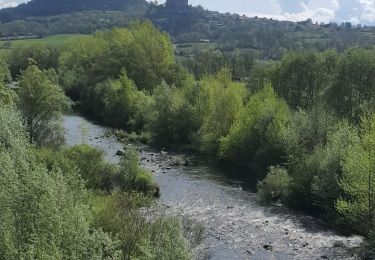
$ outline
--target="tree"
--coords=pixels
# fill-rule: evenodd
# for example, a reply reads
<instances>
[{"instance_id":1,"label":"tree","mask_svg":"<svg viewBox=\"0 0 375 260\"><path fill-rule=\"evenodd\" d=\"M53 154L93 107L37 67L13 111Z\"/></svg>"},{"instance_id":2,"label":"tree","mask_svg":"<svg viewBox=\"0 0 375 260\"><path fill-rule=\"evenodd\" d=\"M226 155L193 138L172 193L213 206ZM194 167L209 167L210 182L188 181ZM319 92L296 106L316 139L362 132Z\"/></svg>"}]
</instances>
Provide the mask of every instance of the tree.
<instances>
[{"instance_id":1,"label":"tree","mask_svg":"<svg viewBox=\"0 0 375 260\"><path fill-rule=\"evenodd\" d=\"M106 78L115 77L122 67L112 66L108 62L108 56L109 58L106 41L98 36L96 37L90 35L88 36L84 36L76 37L67 43L59 58L59 75L61 79L64 90L74 99L79 99L82 92L100 82L104 81ZM115 70L115 73L110 71Z\"/></svg>"},{"instance_id":2,"label":"tree","mask_svg":"<svg viewBox=\"0 0 375 260\"><path fill-rule=\"evenodd\" d=\"M8 64L7 64L5 55L2 53L0 53L0 104L11 104L15 102L16 98L16 96L14 92L6 86L10 79L10 73L8 68Z\"/></svg>"},{"instance_id":3,"label":"tree","mask_svg":"<svg viewBox=\"0 0 375 260\"><path fill-rule=\"evenodd\" d=\"M154 102L151 111L153 111L150 118L151 120L148 126L153 135L154 142L166 146L170 146L174 144L184 144L189 143L191 136L195 131L197 127L194 118L193 105L192 100L190 100L188 96L191 90L188 85L183 89L179 89L164 82L154 90Z\"/></svg>"},{"instance_id":4,"label":"tree","mask_svg":"<svg viewBox=\"0 0 375 260\"><path fill-rule=\"evenodd\" d=\"M33 43L31 44L24 44L16 45L10 49L9 58L9 62L11 74L15 78L24 70L29 66L29 59L35 60L37 64L40 69L51 69L49 68L57 69L58 62L58 58L60 53L58 48L48 45L40 43Z\"/></svg>"},{"instance_id":5,"label":"tree","mask_svg":"<svg viewBox=\"0 0 375 260\"><path fill-rule=\"evenodd\" d=\"M350 147L348 152L343 161L343 173L340 182L340 187L343 189L344 195L336 201L336 208L344 220L352 224L354 228L363 233L368 234L372 233L375 221L375 116L373 115L366 118L362 119L361 128L362 131L360 144L354 144Z\"/></svg>"},{"instance_id":6,"label":"tree","mask_svg":"<svg viewBox=\"0 0 375 260\"><path fill-rule=\"evenodd\" d=\"M103 107L93 111L97 114L101 113L103 122L104 122L118 128L123 128L132 131L141 131L144 127L148 119L147 119L150 113L150 107L152 103L152 97L137 89L137 88L133 81L128 78L124 71L120 76L118 80L106 82L97 86L94 91L95 91L94 95L98 96L102 100L99 102L103 103Z\"/></svg>"},{"instance_id":7,"label":"tree","mask_svg":"<svg viewBox=\"0 0 375 260\"><path fill-rule=\"evenodd\" d=\"M168 76L171 64L172 66L175 62L174 55L174 49L169 37L166 33L162 33L150 23L146 22L147 23L137 23L130 26L129 30L132 35L132 40L129 47L129 55L126 60L125 67L129 76L136 84L139 89L143 89L151 92L157 85L161 84L162 80Z\"/></svg>"},{"instance_id":8,"label":"tree","mask_svg":"<svg viewBox=\"0 0 375 260\"><path fill-rule=\"evenodd\" d=\"M278 98L272 87L268 85L252 96L232 125L227 135L220 139L220 157L227 160L240 164L244 166L253 168L263 173L270 165L281 163L285 160L285 148L283 145L283 140L287 130L287 124L289 120L289 109L286 103L283 99Z\"/></svg>"},{"instance_id":9,"label":"tree","mask_svg":"<svg viewBox=\"0 0 375 260\"><path fill-rule=\"evenodd\" d=\"M202 152L209 154L216 155L218 151L220 139L227 135L233 123L237 120L239 115L242 111L246 94L245 86L241 83L236 83L231 80L231 74L226 70L222 70L214 76L205 77L200 83L201 90L196 105L196 113L201 116L201 127L199 131L200 141L200 148Z\"/></svg>"},{"instance_id":10,"label":"tree","mask_svg":"<svg viewBox=\"0 0 375 260\"><path fill-rule=\"evenodd\" d=\"M1 223L0 230L0 255L2 259L102 259L104 250L108 259L119 259L120 253L111 237L99 230L92 229L90 225L91 214L87 205L88 195L76 173L70 182L58 167L50 171L35 159L33 148L28 143L26 130L23 126L21 116L12 108L8 106L0 106L0 201L0 219Z\"/></svg>"},{"instance_id":11,"label":"tree","mask_svg":"<svg viewBox=\"0 0 375 260\"><path fill-rule=\"evenodd\" d=\"M57 75L53 69L47 70L41 70L35 65L31 65L24 71L23 71L19 79L19 88L18 93L19 99L18 103L27 124L27 128L30 138L30 143L35 143L40 145L52 143L62 136L59 133L59 122L62 112L70 106L70 101L65 95L62 89L59 87Z\"/></svg>"},{"instance_id":12,"label":"tree","mask_svg":"<svg viewBox=\"0 0 375 260\"><path fill-rule=\"evenodd\" d=\"M78 37L68 43L61 55L59 61L59 71L65 89L70 90L74 96L79 97L81 93L94 86L98 83L103 82L108 79L115 79L119 77L122 71L126 71L127 76L135 83L139 90L145 90L150 92L160 84L165 79L173 79L173 70L176 63L174 57L174 50L169 38L166 34L161 32L150 23L135 23L128 28L114 29L89 36Z\"/></svg>"},{"instance_id":13,"label":"tree","mask_svg":"<svg viewBox=\"0 0 375 260\"><path fill-rule=\"evenodd\" d=\"M328 102L340 117L346 117L353 121L358 122L364 110L366 103L370 103L370 111L373 112L374 108L373 104L375 92L374 93L375 85L375 51L357 48L353 48L346 51L338 66L338 70L335 84L329 90L327 94Z\"/></svg>"},{"instance_id":14,"label":"tree","mask_svg":"<svg viewBox=\"0 0 375 260\"><path fill-rule=\"evenodd\" d=\"M287 101L290 106L294 109L299 107L304 109L309 108L323 100L325 91L329 88L332 83L332 75L334 74L338 58L336 53L333 51L328 51L323 53L311 52L307 52L291 53L285 56L272 73L272 84L276 92Z\"/></svg>"}]
</instances>

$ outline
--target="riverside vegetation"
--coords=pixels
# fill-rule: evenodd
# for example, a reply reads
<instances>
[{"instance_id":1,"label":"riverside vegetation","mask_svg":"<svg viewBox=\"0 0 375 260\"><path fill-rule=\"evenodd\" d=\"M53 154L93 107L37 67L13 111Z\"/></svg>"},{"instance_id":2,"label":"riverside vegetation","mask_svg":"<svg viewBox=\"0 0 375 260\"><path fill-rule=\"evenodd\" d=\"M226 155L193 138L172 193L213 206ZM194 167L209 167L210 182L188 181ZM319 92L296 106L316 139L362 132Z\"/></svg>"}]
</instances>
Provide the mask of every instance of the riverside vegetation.
<instances>
[{"instance_id":1,"label":"riverside vegetation","mask_svg":"<svg viewBox=\"0 0 375 260\"><path fill-rule=\"evenodd\" d=\"M1 229L0 253L9 259L23 257L46 258L50 257L63 258L185 259L190 257L189 244L181 233L181 225L177 220L160 218L150 222L140 214L138 209L152 204L151 196L156 188L149 174L140 168L135 153L126 154L118 167L104 162L101 153L85 145L68 149L61 146L59 118L63 109L71 104L65 93L73 100L79 110L102 123L140 135L141 139L162 147L191 149L203 157L215 159L219 162L241 165L258 178L259 195L265 203L280 201L289 206L315 214L347 232L359 233L368 238L360 255L368 259L374 258L375 190L375 116L374 112L375 53L373 49L351 48L340 54L333 50L322 52L308 51L287 53L281 61L249 68L251 76L247 82L237 81L233 74L235 67L227 66L212 74L195 77L175 61L174 48L166 34L162 33L149 23L134 23L127 28L111 30L74 38L56 52L40 45L31 45L5 53L1 61L0 76L3 82L0 93L2 105L0 121L2 170L0 177L2 209L0 215L4 224ZM4 87L11 75L19 80L18 88L14 90Z\"/></svg>"},{"instance_id":2,"label":"riverside vegetation","mask_svg":"<svg viewBox=\"0 0 375 260\"><path fill-rule=\"evenodd\" d=\"M158 188L153 181L150 173L141 167L136 151L127 150L119 165L114 165L105 161L103 153L90 146L83 144L68 148L63 145L63 134L61 124L61 113L70 107L71 103L58 83L58 76L54 69L39 69L33 60L29 60L29 64L25 70L20 71L17 88L10 89L6 85L11 76L3 56L0 61L0 189L0 259L191 259L191 243L185 238L183 225L180 220L154 213L155 203L154 197L158 192Z\"/></svg>"}]
</instances>

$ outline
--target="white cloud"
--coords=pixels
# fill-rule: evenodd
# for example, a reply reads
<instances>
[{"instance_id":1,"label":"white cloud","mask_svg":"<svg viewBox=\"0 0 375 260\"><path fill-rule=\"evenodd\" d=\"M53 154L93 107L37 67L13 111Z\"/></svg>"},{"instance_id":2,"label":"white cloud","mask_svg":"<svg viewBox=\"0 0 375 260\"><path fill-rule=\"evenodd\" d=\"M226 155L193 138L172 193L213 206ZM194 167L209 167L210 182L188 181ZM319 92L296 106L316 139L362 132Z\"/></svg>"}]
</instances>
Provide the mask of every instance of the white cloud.
<instances>
[{"instance_id":1,"label":"white cloud","mask_svg":"<svg viewBox=\"0 0 375 260\"><path fill-rule=\"evenodd\" d=\"M373 23L375 22L375 7L373 6L366 6L363 11L361 16L361 20L366 23L366 22Z\"/></svg>"},{"instance_id":2,"label":"white cloud","mask_svg":"<svg viewBox=\"0 0 375 260\"><path fill-rule=\"evenodd\" d=\"M337 10L339 7L339 0L310 0L307 5L309 9L313 9L312 10L321 8L333 10Z\"/></svg>"},{"instance_id":3,"label":"white cloud","mask_svg":"<svg viewBox=\"0 0 375 260\"><path fill-rule=\"evenodd\" d=\"M327 23L335 20L335 11L338 7L336 1L332 0L333 1L321 1L321 2L325 4L319 5L315 3L320 1L311 1L307 3L301 3L302 11L298 12L287 12L289 11L281 12L281 11L275 14L257 13L249 12L245 14L251 16L266 17L279 20L298 21L302 21L306 20L310 18L315 22L319 22ZM310 3L315 2L314 5Z\"/></svg>"},{"instance_id":4,"label":"white cloud","mask_svg":"<svg viewBox=\"0 0 375 260\"><path fill-rule=\"evenodd\" d=\"M0 0L0 8L12 7L17 5L18 4L20 3L18 2L16 2L4 0Z\"/></svg>"}]
</instances>

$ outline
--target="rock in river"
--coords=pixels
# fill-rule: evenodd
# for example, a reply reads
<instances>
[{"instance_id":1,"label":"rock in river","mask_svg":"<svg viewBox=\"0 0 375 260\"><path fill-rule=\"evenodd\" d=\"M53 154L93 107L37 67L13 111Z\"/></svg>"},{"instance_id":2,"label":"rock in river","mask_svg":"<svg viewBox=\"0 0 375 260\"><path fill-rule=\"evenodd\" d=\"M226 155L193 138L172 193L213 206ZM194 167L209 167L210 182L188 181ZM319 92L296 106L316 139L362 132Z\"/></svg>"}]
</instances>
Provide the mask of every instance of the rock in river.
<instances>
[{"instance_id":1,"label":"rock in river","mask_svg":"<svg viewBox=\"0 0 375 260\"><path fill-rule=\"evenodd\" d=\"M117 156L122 156L126 153L122 150L118 150L116 153Z\"/></svg>"},{"instance_id":2,"label":"rock in river","mask_svg":"<svg viewBox=\"0 0 375 260\"><path fill-rule=\"evenodd\" d=\"M273 249L272 245L266 244L262 247L266 250L272 251Z\"/></svg>"}]
</instances>

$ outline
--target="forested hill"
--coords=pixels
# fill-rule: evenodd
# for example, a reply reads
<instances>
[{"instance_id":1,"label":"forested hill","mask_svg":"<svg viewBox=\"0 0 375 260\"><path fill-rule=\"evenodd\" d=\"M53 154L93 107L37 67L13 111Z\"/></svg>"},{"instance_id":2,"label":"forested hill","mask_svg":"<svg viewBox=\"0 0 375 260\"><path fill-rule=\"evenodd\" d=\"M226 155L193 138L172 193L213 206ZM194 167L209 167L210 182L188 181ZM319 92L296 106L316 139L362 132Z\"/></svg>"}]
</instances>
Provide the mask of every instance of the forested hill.
<instances>
[{"instance_id":1,"label":"forested hill","mask_svg":"<svg viewBox=\"0 0 375 260\"><path fill-rule=\"evenodd\" d=\"M189 7L182 9L174 9L140 0L33 0L26 4L22 4L17 7L0 10L0 36L3 40L16 39L20 37L41 37L58 34L89 34L98 30L110 29L114 27L123 27L135 20L149 20L160 29L168 33L174 43L179 44L176 53L187 60L193 56L197 56L202 50L211 52L212 60L217 56L234 54L239 56L248 55L261 59L279 59L290 50L297 51L308 49L322 51L330 49L335 49L342 52L350 47L357 46L371 48L375 43L375 27L360 27L347 23L316 24L310 20L299 22L278 21L271 19L256 17L251 18L234 14L214 12L198 7Z\"/></svg>"},{"instance_id":2,"label":"forested hill","mask_svg":"<svg viewBox=\"0 0 375 260\"><path fill-rule=\"evenodd\" d=\"M147 8L147 2L144 0L32 0L29 2L25 3L13 8L7 8L0 10L0 22L8 22L16 20L22 20L29 17L43 17L89 10L94 10L109 11L113 10L120 11L126 11L130 8L136 7L140 10Z\"/></svg>"}]
</instances>

